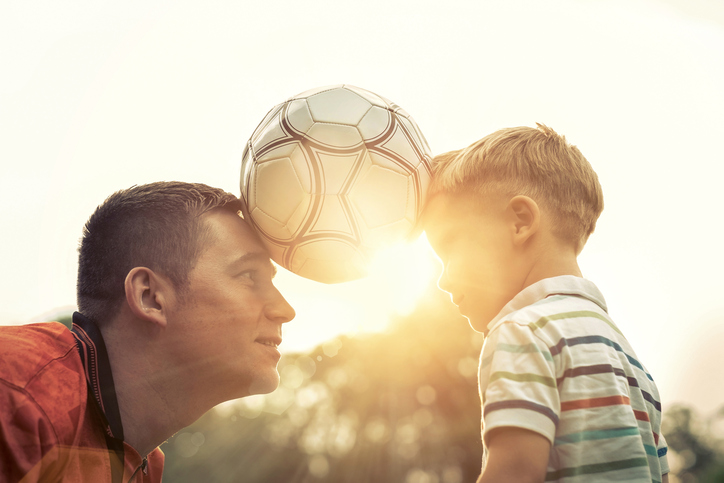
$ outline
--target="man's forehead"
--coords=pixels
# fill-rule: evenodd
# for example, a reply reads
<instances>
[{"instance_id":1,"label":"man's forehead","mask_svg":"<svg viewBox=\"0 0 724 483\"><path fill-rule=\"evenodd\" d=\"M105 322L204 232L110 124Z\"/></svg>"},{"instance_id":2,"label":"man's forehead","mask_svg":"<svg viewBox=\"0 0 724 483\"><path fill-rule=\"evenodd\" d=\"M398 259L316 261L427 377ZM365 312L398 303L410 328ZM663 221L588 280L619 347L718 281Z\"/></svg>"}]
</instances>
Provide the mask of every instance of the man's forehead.
<instances>
[{"instance_id":1,"label":"man's forehead","mask_svg":"<svg viewBox=\"0 0 724 483\"><path fill-rule=\"evenodd\" d=\"M211 239L210 247L216 244L217 248L229 252L231 257L236 258L247 254L264 257L268 259L269 255L263 243L254 230L242 217L231 211L218 210L211 211L202 215L206 224L210 231Z\"/></svg>"},{"instance_id":2,"label":"man's forehead","mask_svg":"<svg viewBox=\"0 0 724 483\"><path fill-rule=\"evenodd\" d=\"M269 256L267 252L247 252L239 251L238 256L231 261L233 265L260 264L268 264L273 265Z\"/></svg>"}]
</instances>

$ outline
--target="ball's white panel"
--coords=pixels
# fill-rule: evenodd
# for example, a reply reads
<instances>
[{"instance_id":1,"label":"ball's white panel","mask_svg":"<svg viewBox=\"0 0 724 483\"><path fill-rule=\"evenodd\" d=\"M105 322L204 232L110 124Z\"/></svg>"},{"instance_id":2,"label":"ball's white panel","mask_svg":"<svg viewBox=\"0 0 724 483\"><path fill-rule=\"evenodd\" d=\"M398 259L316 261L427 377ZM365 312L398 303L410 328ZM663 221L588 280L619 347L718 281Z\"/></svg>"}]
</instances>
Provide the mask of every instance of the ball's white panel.
<instances>
[{"instance_id":1,"label":"ball's white panel","mask_svg":"<svg viewBox=\"0 0 724 483\"><path fill-rule=\"evenodd\" d=\"M280 240L287 240L291 239L292 235L285 225L281 224L275 219L269 216L258 207L251 211L251 215L258 226L264 233L267 236Z\"/></svg>"},{"instance_id":2,"label":"ball's white panel","mask_svg":"<svg viewBox=\"0 0 724 483\"><path fill-rule=\"evenodd\" d=\"M393 111L393 112L397 109L399 109L399 106L386 97L378 95L379 98L385 103L386 107Z\"/></svg>"},{"instance_id":3,"label":"ball's white panel","mask_svg":"<svg viewBox=\"0 0 724 483\"><path fill-rule=\"evenodd\" d=\"M356 127L337 124L329 124L316 122L307 133L308 137L327 146L331 149L338 148L347 148L359 145L363 142L360 134Z\"/></svg>"},{"instance_id":4,"label":"ball's white panel","mask_svg":"<svg viewBox=\"0 0 724 483\"><path fill-rule=\"evenodd\" d=\"M417 124L412 117L408 118L410 122L414 128L417 134L419 139L421 139L424 152L429 156L431 156L431 152L430 147L427 140Z\"/></svg>"},{"instance_id":5,"label":"ball's white panel","mask_svg":"<svg viewBox=\"0 0 724 483\"><path fill-rule=\"evenodd\" d=\"M306 101L303 99L291 101L288 105L286 116L287 120L294 129L302 133L306 133L310 129L314 122L310 111Z\"/></svg>"},{"instance_id":6,"label":"ball's white panel","mask_svg":"<svg viewBox=\"0 0 724 483\"><path fill-rule=\"evenodd\" d=\"M277 122L272 120L278 115L283 107L284 107L285 103L280 103L272 108L265 116L263 120L259 124L255 130L254 134L251 141L254 142L254 136L258 133L262 132L267 126L271 122Z\"/></svg>"},{"instance_id":7,"label":"ball's white panel","mask_svg":"<svg viewBox=\"0 0 724 483\"><path fill-rule=\"evenodd\" d=\"M406 111L399 106L393 103L394 107L394 111L397 115L405 118L409 118L411 116Z\"/></svg>"},{"instance_id":8,"label":"ball's white panel","mask_svg":"<svg viewBox=\"0 0 724 483\"><path fill-rule=\"evenodd\" d=\"M336 233L348 236L352 236L353 232L349 217L349 213L344 207L340 198L334 195L322 195L319 215L312 228L309 233L325 232Z\"/></svg>"},{"instance_id":9,"label":"ball's white panel","mask_svg":"<svg viewBox=\"0 0 724 483\"><path fill-rule=\"evenodd\" d=\"M365 235L365 244L371 251L389 244L392 241L398 240L397 241L406 239L408 235L412 232L413 227L413 223L405 218L392 223L370 229Z\"/></svg>"},{"instance_id":10,"label":"ball's white panel","mask_svg":"<svg viewBox=\"0 0 724 483\"><path fill-rule=\"evenodd\" d=\"M407 196L407 203L405 211L405 219L409 220L410 222L414 222L416 220L419 209L417 200L421 198L419 190L416 189L414 176L410 176L407 180L408 185Z\"/></svg>"},{"instance_id":11,"label":"ball's white panel","mask_svg":"<svg viewBox=\"0 0 724 483\"><path fill-rule=\"evenodd\" d=\"M273 261L282 266L283 266L283 261L284 247L277 244L273 243L265 236L261 236L261 240L269 253Z\"/></svg>"},{"instance_id":12,"label":"ball's white panel","mask_svg":"<svg viewBox=\"0 0 724 483\"><path fill-rule=\"evenodd\" d=\"M240 178L240 182L241 196L248 205L248 197L249 185L252 181L249 177L252 170L255 164L253 156L253 151L247 143L242 155Z\"/></svg>"},{"instance_id":13,"label":"ball's white panel","mask_svg":"<svg viewBox=\"0 0 724 483\"><path fill-rule=\"evenodd\" d=\"M300 229L305 221L306 220L313 215L310 212L311 200L311 196L306 193L295 211L291 216L287 222L286 225L290 232L295 236L300 233Z\"/></svg>"},{"instance_id":14,"label":"ball's white panel","mask_svg":"<svg viewBox=\"0 0 724 483\"><path fill-rule=\"evenodd\" d=\"M287 138L288 136L283 130L279 122L279 114L273 119L273 121L264 126L262 129L254 134L251 141L257 153L263 151L266 146L271 143L277 141Z\"/></svg>"},{"instance_id":15,"label":"ball's white panel","mask_svg":"<svg viewBox=\"0 0 724 483\"><path fill-rule=\"evenodd\" d=\"M400 122L404 125L408 132L411 137L414 141L420 151L426 154L429 154L429 147L427 144L427 142L415 124L408 119L400 116Z\"/></svg>"},{"instance_id":16,"label":"ball's white panel","mask_svg":"<svg viewBox=\"0 0 724 483\"><path fill-rule=\"evenodd\" d=\"M368 140L373 139L381 135L389 127L391 120L391 112L385 108L374 106L363 116L357 127L363 139Z\"/></svg>"},{"instance_id":17,"label":"ball's white panel","mask_svg":"<svg viewBox=\"0 0 724 483\"><path fill-rule=\"evenodd\" d=\"M264 152L257 159L257 164L262 164L269 161L273 161L282 158L286 158L290 157L296 146L296 143L290 142Z\"/></svg>"},{"instance_id":18,"label":"ball's white panel","mask_svg":"<svg viewBox=\"0 0 724 483\"><path fill-rule=\"evenodd\" d=\"M372 105L384 108L389 108L390 103L380 96L364 89L354 86L347 84L343 86L346 89L356 93L372 104Z\"/></svg>"},{"instance_id":19,"label":"ball's white panel","mask_svg":"<svg viewBox=\"0 0 724 483\"><path fill-rule=\"evenodd\" d=\"M383 154L378 153L374 152L370 152L370 157L373 164L379 166L383 168L392 170L399 174L404 176L408 176L411 174L411 170L400 164L396 161Z\"/></svg>"},{"instance_id":20,"label":"ball's white panel","mask_svg":"<svg viewBox=\"0 0 724 483\"><path fill-rule=\"evenodd\" d=\"M340 261L346 261L355 257L359 252L357 248L343 241L330 239L328 240L320 240L303 246L305 255L307 259L313 259L322 260L324 259Z\"/></svg>"},{"instance_id":21,"label":"ball's white panel","mask_svg":"<svg viewBox=\"0 0 724 483\"><path fill-rule=\"evenodd\" d=\"M300 270L307 258L303 248L298 246L294 249L294 254L287 264L281 262L281 258L278 262L275 258L274 260L281 264L280 265L284 266L293 273L300 274L299 270ZM315 280L317 280L312 277L306 277Z\"/></svg>"},{"instance_id":22,"label":"ball's white panel","mask_svg":"<svg viewBox=\"0 0 724 483\"><path fill-rule=\"evenodd\" d=\"M251 212L256 206L256 198L255 194L256 180L256 173L258 168L258 164L252 164L249 175L249 185L247 186L242 185L242 192L246 192L247 196L246 200L247 206L248 211Z\"/></svg>"},{"instance_id":23,"label":"ball's white panel","mask_svg":"<svg viewBox=\"0 0 724 483\"><path fill-rule=\"evenodd\" d=\"M431 180L430 172L421 165L418 168L419 177L421 189L421 194L422 204L418 208L418 217L424 206L425 202L428 193Z\"/></svg>"},{"instance_id":24,"label":"ball's white panel","mask_svg":"<svg viewBox=\"0 0 724 483\"><path fill-rule=\"evenodd\" d=\"M361 178L362 175L369 169L370 169L373 164L370 156L371 154L369 151L365 150L362 158L362 162L361 166L357 175L357 179ZM356 183L356 180L353 182Z\"/></svg>"},{"instance_id":25,"label":"ball's white panel","mask_svg":"<svg viewBox=\"0 0 724 483\"><path fill-rule=\"evenodd\" d=\"M414 230L429 182L429 148L418 127L405 111L388 99L358 87L337 85L322 87L305 92L272 109L251 136L249 147L242 156L241 191L247 202L249 215L274 260L297 274L317 281L331 283L351 280L363 276L369 257L377 247L405 239ZM394 121L399 124L394 132L388 132ZM406 138L403 130L408 131L410 140Z\"/></svg>"},{"instance_id":26,"label":"ball's white panel","mask_svg":"<svg viewBox=\"0 0 724 483\"><path fill-rule=\"evenodd\" d=\"M306 151L299 143L295 143L289 157L291 161L302 187L306 193L311 193L312 187L312 171L310 168L310 161Z\"/></svg>"},{"instance_id":27,"label":"ball's white panel","mask_svg":"<svg viewBox=\"0 0 724 483\"><path fill-rule=\"evenodd\" d=\"M357 125L364 115L372 106L368 101L351 91L343 88L340 88L309 96L307 100L313 119L318 122L341 124L353 126Z\"/></svg>"},{"instance_id":28,"label":"ball's white panel","mask_svg":"<svg viewBox=\"0 0 724 483\"><path fill-rule=\"evenodd\" d=\"M350 196L355 207L362 217L367 227L372 228L392 223L404 218L406 209L408 185L406 177L388 169L373 165L355 185Z\"/></svg>"},{"instance_id":29,"label":"ball's white panel","mask_svg":"<svg viewBox=\"0 0 724 483\"><path fill-rule=\"evenodd\" d=\"M256 207L262 210L267 215L284 226L305 197L305 193L298 179L289 157L265 162L257 166L257 180L255 188L256 202Z\"/></svg>"},{"instance_id":30,"label":"ball's white panel","mask_svg":"<svg viewBox=\"0 0 724 483\"><path fill-rule=\"evenodd\" d=\"M331 240L322 240L304 246L299 249L294 261L299 266L295 272L304 277L326 283L337 283L360 278L366 274L366 257L358 250L342 242Z\"/></svg>"},{"instance_id":31,"label":"ball's white panel","mask_svg":"<svg viewBox=\"0 0 724 483\"><path fill-rule=\"evenodd\" d=\"M340 194L345 184L345 182L351 174L353 168L362 153L358 152L346 155L340 155L317 152L316 155L321 165L324 182L324 193L328 195L336 194Z\"/></svg>"},{"instance_id":32,"label":"ball's white panel","mask_svg":"<svg viewBox=\"0 0 724 483\"><path fill-rule=\"evenodd\" d=\"M309 97L323 92L341 88L344 86L341 83L336 85L323 86L308 90L296 95L289 99L289 101L299 99L305 99Z\"/></svg>"},{"instance_id":33,"label":"ball's white panel","mask_svg":"<svg viewBox=\"0 0 724 483\"><path fill-rule=\"evenodd\" d=\"M419 164L421 159L402 130L398 127L389 139L383 143L383 146L393 152L407 161L410 165L415 166Z\"/></svg>"}]
</instances>

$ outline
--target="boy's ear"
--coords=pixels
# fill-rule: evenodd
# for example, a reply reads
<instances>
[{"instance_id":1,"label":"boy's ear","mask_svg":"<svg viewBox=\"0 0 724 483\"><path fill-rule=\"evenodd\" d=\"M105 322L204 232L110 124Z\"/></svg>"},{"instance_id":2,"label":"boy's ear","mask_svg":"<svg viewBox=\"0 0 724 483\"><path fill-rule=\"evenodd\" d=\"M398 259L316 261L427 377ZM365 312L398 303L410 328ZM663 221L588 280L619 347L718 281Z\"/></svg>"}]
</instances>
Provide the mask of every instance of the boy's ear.
<instances>
[{"instance_id":1,"label":"boy's ear","mask_svg":"<svg viewBox=\"0 0 724 483\"><path fill-rule=\"evenodd\" d=\"M171 284L165 278L161 277L152 270L145 267L134 267L127 275L125 281L125 291L127 303L132 313L139 319L150 323L157 328L164 329L167 325L167 306L171 296Z\"/></svg>"},{"instance_id":2,"label":"boy's ear","mask_svg":"<svg viewBox=\"0 0 724 483\"><path fill-rule=\"evenodd\" d=\"M514 245L519 246L523 245L538 231L540 223L540 211L536 202L527 196L518 195L514 197L509 201L507 210L512 222L511 226Z\"/></svg>"}]
</instances>

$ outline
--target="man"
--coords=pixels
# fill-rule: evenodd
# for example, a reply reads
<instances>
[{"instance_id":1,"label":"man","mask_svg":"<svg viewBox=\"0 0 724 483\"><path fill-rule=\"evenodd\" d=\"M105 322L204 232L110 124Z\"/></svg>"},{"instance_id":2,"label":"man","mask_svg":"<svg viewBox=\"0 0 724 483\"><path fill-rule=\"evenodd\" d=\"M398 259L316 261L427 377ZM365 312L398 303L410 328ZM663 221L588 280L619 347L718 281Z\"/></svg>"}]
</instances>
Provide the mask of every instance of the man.
<instances>
[{"instance_id":1,"label":"man","mask_svg":"<svg viewBox=\"0 0 724 483\"><path fill-rule=\"evenodd\" d=\"M119 191L108 198L87 221L79 249L78 312L74 313L72 333L59 323L0 328L0 481L160 482L164 457L158 445L221 402L249 395L272 392L280 382L276 369L282 324L293 319L295 312L271 282L276 271L264 248L248 224L238 215L239 201L231 194L200 184L159 182Z\"/></svg>"}]
</instances>

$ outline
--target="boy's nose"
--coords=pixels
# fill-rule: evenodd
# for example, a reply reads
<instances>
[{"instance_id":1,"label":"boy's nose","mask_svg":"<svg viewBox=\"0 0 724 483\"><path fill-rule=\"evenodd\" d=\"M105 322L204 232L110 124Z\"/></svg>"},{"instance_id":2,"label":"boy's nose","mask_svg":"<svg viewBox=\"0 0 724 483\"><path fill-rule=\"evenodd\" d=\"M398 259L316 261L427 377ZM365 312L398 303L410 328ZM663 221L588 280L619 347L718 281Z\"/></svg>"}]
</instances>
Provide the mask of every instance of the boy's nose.
<instances>
[{"instance_id":1,"label":"boy's nose","mask_svg":"<svg viewBox=\"0 0 724 483\"><path fill-rule=\"evenodd\" d=\"M449 267L445 266L438 280L437 286L441 290L447 293L452 294L452 288L450 280L448 276L448 268Z\"/></svg>"}]
</instances>

